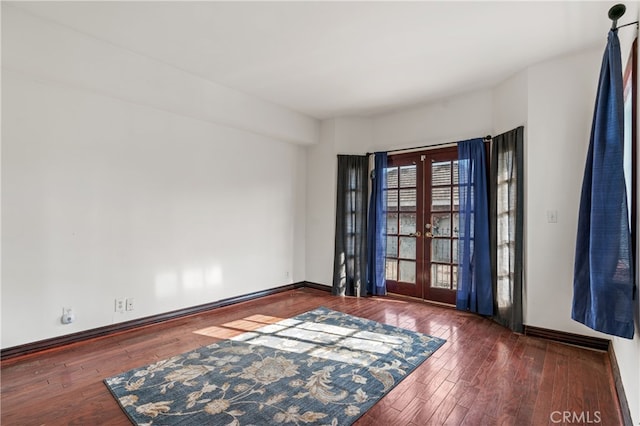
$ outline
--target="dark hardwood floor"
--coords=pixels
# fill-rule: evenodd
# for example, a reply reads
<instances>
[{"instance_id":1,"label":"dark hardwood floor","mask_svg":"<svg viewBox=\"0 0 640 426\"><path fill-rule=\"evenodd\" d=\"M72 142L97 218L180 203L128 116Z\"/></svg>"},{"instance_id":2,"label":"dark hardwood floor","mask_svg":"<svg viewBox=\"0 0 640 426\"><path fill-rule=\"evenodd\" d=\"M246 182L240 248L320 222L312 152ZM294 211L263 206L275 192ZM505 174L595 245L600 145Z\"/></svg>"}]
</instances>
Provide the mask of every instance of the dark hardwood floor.
<instances>
[{"instance_id":1,"label":"dark hardwood floor","mask_svg":"<svg viewBox=\"0 0 640 426\"><path fill-rule=\"evenodd\" d=\"M386 298L339 298L322 291L307 288L289 291L201 314L41 353L3 361L1 367L1 425L128 425L129 421L102 382L104 378L193 349L262 325L260 317L267 323L275 318L287 318L321 306L447 339L447 343L358 420L357 425L552 425L567 412L582 415L583 423L622 425L607 353L569 346L513 333L490 321L477 316L425 303Z\"/></svg>"}]
</instances>

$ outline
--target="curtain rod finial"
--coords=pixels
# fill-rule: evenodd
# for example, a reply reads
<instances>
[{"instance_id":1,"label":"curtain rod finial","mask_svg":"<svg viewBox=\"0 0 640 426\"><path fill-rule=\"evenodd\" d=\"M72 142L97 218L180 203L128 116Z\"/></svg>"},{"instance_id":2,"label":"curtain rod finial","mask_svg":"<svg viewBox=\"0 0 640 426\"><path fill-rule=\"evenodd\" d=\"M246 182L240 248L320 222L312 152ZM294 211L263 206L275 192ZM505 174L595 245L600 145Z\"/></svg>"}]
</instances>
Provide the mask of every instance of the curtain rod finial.
<instances>
[{"instance_id":1,"label":"curtain rod finial","mask_svg":"<svg viewBox=\"0 0 640 426\"><path fill-rule=\"evenodd\" d=\"M623 4L616 4L610 8L608 12L608 16L612 21L612 25L611 29L614 30L617 28L617 22L619 18L623 16L626 11L626 6Z\"/></svg>"}]
</instances>

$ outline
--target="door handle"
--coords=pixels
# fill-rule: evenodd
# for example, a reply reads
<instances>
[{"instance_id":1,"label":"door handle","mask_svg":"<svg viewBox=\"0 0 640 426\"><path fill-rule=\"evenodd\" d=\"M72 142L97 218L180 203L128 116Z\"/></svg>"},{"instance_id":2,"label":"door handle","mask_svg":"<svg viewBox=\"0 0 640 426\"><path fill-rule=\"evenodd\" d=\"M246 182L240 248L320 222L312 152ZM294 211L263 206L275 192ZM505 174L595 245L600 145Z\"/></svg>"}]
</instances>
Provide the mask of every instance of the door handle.
<instances>
[{"instance_id":1,"label":"door handle","mask_svg":"<svg viewBox=\"0 0 640 426\"><path fill-rule=\"evenodd\" d=\"M421 232L419 231L415 233L410 233L409 236L412 237L419 237L421 236Z\"/></svg>"},{"instance_id":2,"label":"door handle","mask_svg":"<svg viewBox=\"0 0 640 426\"><path fill-rule=\"evenodd\" d=\"M431 223L427 223L426 222L425 227L427 230L424 235L427 238L433 238L433 235L431 231L432 227L432 225Z\"/></svg>"}]
</instances>

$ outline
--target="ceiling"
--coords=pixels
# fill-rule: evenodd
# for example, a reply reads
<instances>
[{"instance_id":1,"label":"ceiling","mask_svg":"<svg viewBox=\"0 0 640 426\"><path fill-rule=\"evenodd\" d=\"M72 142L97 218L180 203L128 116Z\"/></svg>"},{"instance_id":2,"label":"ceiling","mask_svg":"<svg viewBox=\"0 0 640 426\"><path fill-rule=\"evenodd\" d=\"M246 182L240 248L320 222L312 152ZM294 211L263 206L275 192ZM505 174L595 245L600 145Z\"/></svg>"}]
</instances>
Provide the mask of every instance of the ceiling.
<instances>
[{"instance_id":1,"label":"ceiling","mask_svg":"<svg viewBox=\"0 0 640 426\"><path fill-rule=\"evenodd\" d=\"M348 115L367 116L492 86L537 62L604 44L610 23L606 14L613 2L483 2L432 1L428 2L160 2L20 2L12 4L35 15L55 21L83 33L158 60L217 83L320 119ZM628 11L621 23L634 20L636 13Z\"/></svg>"}]
</instances>

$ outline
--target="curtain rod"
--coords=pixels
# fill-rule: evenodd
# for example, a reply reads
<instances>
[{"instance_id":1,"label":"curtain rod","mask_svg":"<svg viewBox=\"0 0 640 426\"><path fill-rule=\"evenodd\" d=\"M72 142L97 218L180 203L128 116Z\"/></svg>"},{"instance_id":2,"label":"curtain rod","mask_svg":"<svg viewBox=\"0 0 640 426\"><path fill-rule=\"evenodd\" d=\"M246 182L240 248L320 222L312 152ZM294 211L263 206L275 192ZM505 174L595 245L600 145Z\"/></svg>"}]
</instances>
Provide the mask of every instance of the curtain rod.
<instances>
[{"instance_id":1,"label":"curtain rod","mask_svg":"<svg viewBox=\"0 0 640 426\"><path fill-rule=\"evenodd\" d=\"M634 25L635 23L636 27L638 27L639 21L635 21L633 22L618 26L612 29L618 29L629 26Z\"/></svg>"},{"instance_id":2,"label":"curtain rod","mask_svg":"<svg viewBox=\"0 0 640 426\"><path fill-rule=\"evenodd\" d=\"M395 149L386 151L388 154L393 153L408 151L421 150L419 149L433 148L448 145L454 145L459 142L444 142L442 143L434 144L415 147ZM482 138L485 142L492 140L492 135L488 135ZM368 152L367 151L366 156L374 153Z\"/></svg>"}]
</instances>

